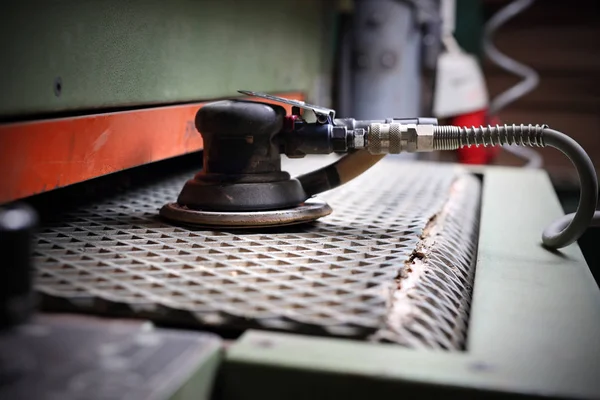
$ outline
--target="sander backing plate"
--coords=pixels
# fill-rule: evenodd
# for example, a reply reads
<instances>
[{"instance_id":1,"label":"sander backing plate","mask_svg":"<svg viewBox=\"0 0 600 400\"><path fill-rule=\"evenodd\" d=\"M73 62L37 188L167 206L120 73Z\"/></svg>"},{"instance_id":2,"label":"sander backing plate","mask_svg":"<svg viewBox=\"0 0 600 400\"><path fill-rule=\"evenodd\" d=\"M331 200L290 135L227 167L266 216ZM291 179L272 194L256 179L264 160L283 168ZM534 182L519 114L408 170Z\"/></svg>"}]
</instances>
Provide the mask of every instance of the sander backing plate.
<instances>
[{"instance_id":1,"label":"sander backing plate","mask_svg":"<svg viewBox=\"0 0 600 400\"><path fill-rule=\"evenodd\" d=\"M310 199L295 207L277 210L261 211L236 211L232 212L220 211L207 211L191 209L176 203L169 203L162 207L160 211L161 216L173 222L185 225L197 227L224 228L261 228L291 225L311 222L328 215L332 212L331 208L326 202L316 199Z\"/></svg>"}]
</instances>

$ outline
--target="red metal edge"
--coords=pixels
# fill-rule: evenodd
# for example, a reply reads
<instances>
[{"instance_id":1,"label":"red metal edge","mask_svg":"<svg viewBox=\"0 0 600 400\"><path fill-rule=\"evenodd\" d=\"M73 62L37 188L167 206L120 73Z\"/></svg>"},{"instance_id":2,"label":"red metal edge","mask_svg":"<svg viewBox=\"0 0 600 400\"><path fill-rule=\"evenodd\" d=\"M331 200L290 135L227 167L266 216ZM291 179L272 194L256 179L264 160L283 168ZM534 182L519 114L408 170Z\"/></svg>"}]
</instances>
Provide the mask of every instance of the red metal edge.
<instances>
[{"instance_id":1,"label":"red metal edge","mask_svg":"<svg viewBox=\"0 0 600 400\"><path fill-rule=\"evenodd\" d=\"M194 118L197 111L205 102L199 103L93 115L0 125L0 170L4 174L0 179L0 204L12 201L129 168L197 151L202 149L202 140L194 125ZM299 92L277 94L290 99L304 100L304 95ZM289 113L292 107L283 105Z\"/></svg>"}]
</instances>

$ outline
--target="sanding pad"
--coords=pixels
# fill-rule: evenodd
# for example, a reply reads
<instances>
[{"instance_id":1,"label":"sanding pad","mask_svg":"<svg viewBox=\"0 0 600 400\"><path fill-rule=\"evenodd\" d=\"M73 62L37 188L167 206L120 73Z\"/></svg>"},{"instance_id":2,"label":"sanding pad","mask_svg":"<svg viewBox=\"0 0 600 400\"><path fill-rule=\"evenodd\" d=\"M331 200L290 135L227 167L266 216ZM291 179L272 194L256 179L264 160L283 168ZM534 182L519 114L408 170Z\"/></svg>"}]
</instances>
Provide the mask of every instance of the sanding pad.
<instances>
[{"instance_id":1,"label":"sanding pad","mask_svg":"<svg viewBox=\"0 0 600 400\"><path fill-rule=\"evenodd\" d=\"M197 227L224 228L230 229L235 228L261 228L291 225L311 222L328 215L332 212L331 208L326 202L316 199L310 199L297 206L278 210L260 211L208 211L196 210L174 203L169 203L162 207L160 211L161 216L171 221L185 225Z\"/></svg>"}]
</instances>

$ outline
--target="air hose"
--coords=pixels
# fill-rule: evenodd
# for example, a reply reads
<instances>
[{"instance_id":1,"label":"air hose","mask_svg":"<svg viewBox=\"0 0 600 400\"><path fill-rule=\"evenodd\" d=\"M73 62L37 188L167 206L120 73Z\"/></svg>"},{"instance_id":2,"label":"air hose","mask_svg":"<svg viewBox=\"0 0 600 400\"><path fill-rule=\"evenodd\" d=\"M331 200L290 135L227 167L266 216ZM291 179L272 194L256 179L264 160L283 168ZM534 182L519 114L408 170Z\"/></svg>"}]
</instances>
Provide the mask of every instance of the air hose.
<instances>
[{"instance_id":1,"label":"air hose","mask_svg":"<svg viewBox=\"0 0 600 400\"><path fill-rule=\"evenodd\" d=\"M299 177L301 182L308 194L312 195L341 185L356 177L379 161L384 155L390 153L453 150L473 146L501 146L509 152L528 161L525 167L538 168L542 167L542 158L531 147L553 147L564 153L574 165L579 177L581 188L580 200L576 212L566 215L550 224L543 232L542 242L547 248L556 249L564 247L575 242L590 225L600 226L600 212L595 211L598 198L598 182L595 169L589 157L579 144L568 136L544 125L508 125L486 126L467 128L452 126L411 125L392 123L373 123L368 127L363 148L355 147L353 151L333 164ZM495 97L490 103L489 114L494 115L511 103L522 97L534 89L539 84L539 77L535 70L510 58L501 52L493 45L492 38L497 29L532 5L535 0L516 0L503 8L491 18L485 27L484 40L484 50L487 57L501 68L523 78L521 82Z\"/></svg>"},{"instance_id":2,"label":"air hose","mask_svg":"<svg viewBox=\"0 0 600 400\"><path fill-rule=\"evenodd\" d=\"M577 142L565 134L541 125L503 125L474 128L463 128L451 126L434 127L433 150L449 150L473 145L494 146L515 145L533 147L543 147L548 146L556 148L565 154L575 166L579 177L581 189L579 202L576 213L561 218L549 226L543 231L542 242L546 247L554 249L565 247L574 242L584 233L587 227L600 221L600 212L595 211L598 198L598 183L595 168L588 155Z\"/></svg>"},{"instance_id":3,"label":"air hose","mask_svg":"<svg viewBox=\"0 0 600 400\"><path fill-rule=\"evenodd\" d=\"M363 148L354 148L353 152L328 166L298 177L308 195L313 195L340 186L361 174L376 163L386 154L396 154L404 151L419 152L450 150L473 146L498 146L515 145L523 147L553 147L564 153L574 164L580 180L581 192L577 211L554 222L545 229L542 236L542 242L545 247L552 249L562 248L575 242L591 224L600 224L600 212L595 211L598 199L598 182L594 166L588 155L578 143L567 135L542 125L503 125L474 127L440 126L419 124L383 123L375 122L368 126Z\"/></svg>"},{"instance_id":4,"label":"air hose","mask_svg":"<svg viewBox=\"0 0 600 400\"><path fill-rule=\"evenodd\" d=\"M547 227L543 235L543 243L549 248L560 248L576 241L590 224L596 226L600 225L600 212L595 211L597 202L598 186L595 170L589 158L582 148L571 138L557 131L546 128L543 131L545 145L557 148L567 155L576 167L579 176L581 187L581 195L577 212L564 216ZM533 90L539 83L539 76L534 69L515 60L500 52L494 45L492 40L495 32L511 19L520 14L532 5L535 0L516 0L504 7L491 18L485 26L483 42L485 55L495 64L505 70L523 78L519 83L500 94L491 101L489 109L489 115L496 115L507 106ZM522 147L511 147L504 145L505 150L519 157L529 160L525 167L538 168L542 167L542 160L538 152Z\"/></svg>"}]
</instances>

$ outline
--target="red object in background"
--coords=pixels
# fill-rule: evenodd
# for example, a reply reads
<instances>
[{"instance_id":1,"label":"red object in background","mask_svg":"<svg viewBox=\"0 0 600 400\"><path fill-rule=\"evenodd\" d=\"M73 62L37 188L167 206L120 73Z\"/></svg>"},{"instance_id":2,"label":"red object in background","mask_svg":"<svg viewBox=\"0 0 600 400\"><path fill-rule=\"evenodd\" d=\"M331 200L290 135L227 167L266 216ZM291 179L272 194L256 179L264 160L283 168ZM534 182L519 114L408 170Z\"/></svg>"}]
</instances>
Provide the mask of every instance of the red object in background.
<instances>
[{"instance_id":1,"label":"red object in background","mask_svg":"<svg viewBox=\"0 0 600 400\"><path fill-rule=\"evenodd\" d=\"M465 147L457 150L459 163L467 164L490 164L501 149L497 147L472 146L469 148ZM451 124L455 126L466 127L479 126L488 124L487 117L487 110L483 109L475 112L465 114L452 118Z\"/></svg>"}]
</instances>

